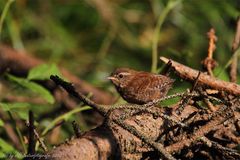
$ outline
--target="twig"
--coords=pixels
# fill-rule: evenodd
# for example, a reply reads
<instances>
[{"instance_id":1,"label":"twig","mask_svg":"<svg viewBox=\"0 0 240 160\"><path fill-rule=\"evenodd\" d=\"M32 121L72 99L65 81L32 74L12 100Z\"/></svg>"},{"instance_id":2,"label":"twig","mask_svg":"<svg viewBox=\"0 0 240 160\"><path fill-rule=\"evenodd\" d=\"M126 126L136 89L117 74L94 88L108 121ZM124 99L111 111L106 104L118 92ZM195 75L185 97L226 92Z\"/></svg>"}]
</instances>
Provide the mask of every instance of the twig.
<instances>
[{"instance_id":1,"label":"twig","mask_svg":"<svg viewBox=\"0 0 240 160\"><path fill-rule=\"evenodd\" d=\"M217 63L213 58L213 52L215 51L216 47L215 43L217 40L217 38L215 34L215 31L212 27L208 33L207 33L209 40L208 56L207 56L203 62L202 62L204 66L207 70L209 75L213 76L212 68L213 70L216 67Z\"/></svg>"},{"instance_id":2,"label":"twig","mask_svg":"<svg viewBox=\"0 0 240 160\"><path fill-rule=\"evenodd\" d=\"M238 55L234 54L236 52L239 47L240 39L240 18L239 16L237 20L236 31L235 36L232 46L232 52L234 55L232 61L230 68L230 78L231 82L235 82L236 84L237 80L237 69L238 59Z\"/></svg>"},{"instance_id":3,"label":"twig","mask_svg":"<svg viewBox=\"0 0 240 160\"><path fill-rule=\"evenodd\" d=\"M203 101L207 106L209 110L213 112L217 110L216 109L212 103L211 103L210 99L213 100L217 101L217 102L227 104L225 105L229 105L231 103L224 101L226 100L221 100L221 102L219 100L219 99L214 98L216 97L209 96L207 92L201 88L198 89L198 90L200 94L204 96Z\"/></svg>"},{"instance_id":4,"label":"twig","mask_svg":"<svg viewBox=\"0 0 240 160\"><path fill-rule=\"evenodd\" d=\"M180 120L177 120L163 113L159 112L155 112L148 108L148 109L141 108L141 110L152 114L153 116L157 117L161 117L170 121L171 122L172 122L182 127L187 127L187 125L181 122L178 121Z\"/></svg>"},{"instance_id":5,"label":"twig","mask_svg":"<svg viewBox=\"0 0 240 160\"><path fill-rule=\"evenodd\" d=\"M108 112L107 110L106 116L110 112L117 109L131 109L146 108L156 105L161 102L165 100L166 100L178 97L189 96L195 97L201 95L199 94L194 92L192 93L188 93L185 92L181 93L175 93L175 94L163 97L157 100L155 100L151 102L149 102L145 104L140 105L134 104L125 104L115 105L111 107L108 107Z\"/></svg>"},{"instance_id":6,"label":"twig","mask_svg":"<svg viewBox=\"0 0 240 160\"><path fill-rule=\"evenodd\" d=\"M227 148L215 142L208 139L208 138L204 136L199 139L204 142L207 146L211 148L211 147L214 148L223 153L224 152L228 153L230 155L239 157L237 158L240 159L240 154L238 153L236 152L238 151L228 148Z\"/></svg>"},{"instance_id":7,"label":"twig","mask_svg":"<svg viewBox=\"0 0 240 160\"><path fill-rule=\"evenodd\" d=\"M176 93L172 95L166 96L157 100L141 105L144 107L147 107L152 106L156 104L165 100L166 100L178 97L182 97L186 95L193 96L199 96L199 94L194 92L195 93L187 93L183 92L185 93ZM139 106L141 106L140 104Z\"/></svg>"},{"instance_id":8,"label":"twig","mask_svg":"<svg viewBox=\"0 0 240 160\"><path fill-rule=\"evenodd\" d=\"M38 141L40 145L45 152L49 151L48 150L45 144L41 138L36 130L37 129L34 129L34 133L36 137L36 138Z\"/></svg>"},{"instance_id":9,"label":"twig","mask_svg":"<svg viewBox=\"0 0 240 160\"><path fill-rule=\"evenodd\" d=\"M189 94L193 93L193 92L195 89L197 85L201 72L199 72L190 91L189 93L189 90L187 90L186 95L182 97L181 101L178 108L177 108L175 112L179 115L180 115L184 108L189 102L192 98L192 96L188 95L187 94L191 93Z\"/></svg>"},{"instance_id":10,"label":"twig","mask_svg":"<svg viewBox=\"0 0 240 160\"><path fill-rule=\"evenodd\" d=\"M199 78L201 74L201 72L199 71L197 76L192 87L190 91L190 93L194 93L193 92L196 88L198 84Z\"/></svg>"},{"instance_id":11,"label":"twig","mask_svg":"<svg viewBox=\"0 0 240 160\"><path fill-rule=\"evenodd\" d=\"M172 63L170 59L169 61L164 67L161 72L162 75L170 76L169 75Z\"/></svg>"},{"instance_id":12,"label":"twig","mask_svg":"<svg viewBox=\"0 0 240 160\"><path fill-rule=\"evenodd\" d=\"M77 138L78 138L82 135L81 130L79 126L76 121L73 121L72 124L72 126L74 130L74 132Z\"/></svg>"},{"instance_id":13,"label":"twig","mask_svg":"<svg viewBox=\"0 0 240 160\"><path fill-rule=\"evenodd\" d=\"M167 151L168 151L171 153L173 153L181 151L184 147L189 146L193 143L199 138L204 136L204 135L217 128L219 124L221 124L232 116L233 116L232 110L226 106L225 105L224 109L218 109L221 111L217 112L213 117L210 118L214 118L213 119L203 126L201 127L186 139L185 139L181 141L176 142L178 143L171 144L171 145L166 147ZM177 140L177 137L176 138Z\"/></svg>"},{"instance_id":14,"label":"twig","mask_svg":"<svg viewBox=\"0 0 240 160\"><path fill-rule=\"evenodd\" d=\"M164 97L159 99L142 105L130 104L114 106L100 105L95 103L86 97L82 94L76 91L73 85L72 84L67 82L63 80L57 76L53 76L53 75L49 78L52 80L58 85L62 86L69 94L77 98L82 101L83 101L83 103L87 104L95 109L99 112L104 116L110 111L115 109L126 108L129 106L133 106L134 105L139 107L149 107L154 105L164 100L165 100L181 96L185 95L185 93L177 93L173 95L167 96ZM197 96L200 94L194 93L192 93L188 95Z\"/></svg>"},{"instance_id":15,"label":"twig","mask_svg":"<svg viewBox=\"0 0 240 160\"><path fill-rule=\"evenodd\" d=\"M139 138L144 142L148 144L157 150L168 160L176 160L173 156L166 151L164 147L161 143L157 143L153 141L149 140L149 138L148 138L142 134L137 131L134 127L124 124L124 122L120 120L116 119L113 119L114 124L115 123L124 129L128 131L133 134Z\"/></svg>"},{"instance_id":16,"label":"twig","mask_svg":"<svg viewBox=\"0 0 240 160\"><path fill-rule=\"evenodd\" d=\"M28 125L29 130L29 134L28 145L29 143L28 148L28 153L29 155L33 155L35 152L35 147L34 132L34 127L35 129L34 124L34 116L32 111L29 111L29 127Z\"/></svg>"},{"instance_id":17,"label":"twig","mask_svg":"<svg viewBox=\"0 0 240 160\"><path fill-rule=\"evenodd\" d=\"M125 146L125 141L129 142L129 138L124 136L128 136L132 137L131 140L136 140L137 143L133 142L135 147L137 145L141 151L144 150L148 150L144 152L152 151L154 149L160 153L164 158L169 159L175 158L171 154L182 151L186 147L188 147L195 143L198 139L212 131L216 131L221 129L225 121L233 117L233 113L236 109L239 104L234 102L232 103L227 103L215 97L211 97L205 93L199 93L195 92L191 93L193 96L197 96L197 99L201 99L201 100L205 98L216 101L219 103L227 104L221 106L217 111L210 114L205 113L202 115L200 113L197 121L195 116L191 118L195 119L191 122L187 123L191 127L183 129L181 128L186 126L184 123L180 122L177 123L172 115L168 117L161 111L165 108L159 108L153 107L156 103L166 98L161 99L154 102L148 103L143 105L127 104L120 105L116 107L116 112L112 112L115 106L103 106L95 103L88 99L83 95L77 92L71 83L66 82L59 78L55 76L51 76L51 79L55 81L59 85L66 89L70 94L79 99L83 101L85 104L90 106L99 111L100 107L100 113L107 117L107 121L109 126L103 125L99 128L100 133L96 134L108 141L109 137L111 139L113 134L114 143L110 146L117 146L117 142L127 151L121 154L124 156L132 153L128 153L127 146ZM148 121L152 119L159 125L156 134L153 130L154 135L149 137L150 132L143 130L139 130L139 127L147 127L142 122ZM68 156L72 156L72 154L68 154L69 150L68 146L69 147L73 146L72 142L68 142L68 143L59 148L52 152L54 154L62 153L64 149L64 153ZM166 119L179 125L181 130L173 127L167 132L164 124L169 124L163 122L162 119ZM141 111L146 114L151 119L140 119L143 118L145 114L141 114L142 117L138 117ZM104 129L110 129L112 128L110 135L105 135L105 131L102 131ZM95 146L95 139L96 135L91 135L91 132L90 135L87 139L93 139ZM168 96L168 98L173 97L179 96L183 96L183 93L180 93L173 96ZM85 134L78 139L80 143L83 141ZM158 137L163 131L165 132L160 140ZM162 142L168 142L163 144L156 141L157 138ZM109 155L115 154L108 150L107 154ZM74 156L79 156L79 152L75 152ZM204 75L203 73L199 78L199 82ZM156 120L154 116L159 117L164 117ZM106 152L99 149L98 153L101 152ZM171 134L169 138L167 136L168 133ZM135 118L135 114L136 114L138 118ZM83 144L79 144L76 146L80 146ZM107 115L108 112L111 115ZM201 121L201 124L197 123ZM142 146L138 146L139 143ZM87 154L90 156L92 154ZM150 126L152 123L149 123Z\"/></svg>"},{"instance_id":18,"label":"twig","mask_svg":"<svg viewBox=\"0 0 240 160\"><path fill-rule=\"evenodd\" d=\"M36 137L37 140L44 151L47 152L48 150L42 139L40 137L38 133L35 128L34 126L33 131L33 133ZM30 127L30 123L29 122L31 121L27 122L26 121L26 126L29 127ZM35 147L35 144L34 145Z\"/></svg>"},{"instance_id":19,"label":"twig","mask_svg":"<svg viewBox=\"0 0 240 160\"><path fill-rule=\"evenodd\" d=\"M151 108L142 106L142 107L137 106L139 105L129 105L127 106L126 104L126 106L119 108L120 107L116 108L112 108L109 112L110 112L116 109L126 109L135 110L135 112L129 112L123 115L121 118L123 118L123 120L134 114L136 114L140 112L143 112L152 114L154 118L161 117L164 119L166 119L182 127L187 127L187 125L183 123L182 123L175 119L161 112L162 111L157 112L152 110ZM129 114L127 117L126 115L129 113Z\"/></svg>"},{"instance_id":20,"label":"twig","mask_svg":"<svg viewBox=\"0 0 240 160\"><path fill-rule=\"evenodd\" d=\"M217 110L216 109L212 103L211 103L209 99L205 98L204 97L204 102L207 106L209 110L213 112Z\"/></svg>"},{"instance_id":21,"label":"twig","mask_svg":"<svg viewBox=\"0 0 240 160\"><path fill-rule=\"evenodd\" d=\"M62 86L69 94L82 101L83 103L88 105L92 107L97 110L100 114L105 115L107 113L107 109L104 105L100 105L95 103L86 97L81 93L77 92L72 84L65 81L64 81L57 76L53 76L53 75L49 78L52 80L58 85Z\"/></svg>"},{"instance_id":22,"label":"twig","mask_svg":"<svg viewBox=\"0 0 240 160\"><path fill-rule=\"evenodd\" d=\"M212 87L214 89L220 90L221 91L225 91L232 94L239 96L240 94L240 86L235 83L228 82L221 80L218 79L202 73L200 78L199 79L199 85L204 85ZM194 81L199 71L193 69L189 67L183 65L179 63L172 60L172 67L181 78L186 79L192 81ZM166 63L170 60L169 59L164 57L160 57L161 60L165 63Z\"/></svg>"},{"instance_id":23,"label":"twig","mask_svg":"<svg viewBox=\"0 0 240 160\"><path fill-rule=\"evenodd\" d=\"M108 111L106 107L97 104L87 98L82 94L75 91L75 88L71 85L73 84L64 81L58 77L56 76L51 76L50 78L58 85L62 86L69 94L81 100L85 104L92 107L98 111L101 113L99 114L105 115L107 112ZM112 121L136 136L157 150L166 158L170 160L175 160L175 158L171 156L172 155L167 152L166 152L162 144L158 143L155 142L150 140L140 133L134 128L130 126L125 125L124 122L119 119L113 119Z\"/></svg>"}]
</instances>

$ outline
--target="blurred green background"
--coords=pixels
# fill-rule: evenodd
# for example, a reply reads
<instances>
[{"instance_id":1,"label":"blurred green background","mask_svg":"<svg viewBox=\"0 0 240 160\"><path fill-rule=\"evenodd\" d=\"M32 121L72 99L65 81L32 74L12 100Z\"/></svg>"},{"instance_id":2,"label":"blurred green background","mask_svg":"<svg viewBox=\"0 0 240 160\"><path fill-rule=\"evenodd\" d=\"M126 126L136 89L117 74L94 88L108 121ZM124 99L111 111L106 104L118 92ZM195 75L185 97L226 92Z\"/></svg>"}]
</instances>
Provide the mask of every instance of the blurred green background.
<instances>
[{"instance_id":1,"label":"blurred green background","mask_svg":"<svg viewBox=\"0 0 240 160\"><path fill-rule=\"evenodd\" d=\"M74 74L96 86L115 93L113 86L105 78L117 67L128 67L140 70L151 71L153 39L159 17L166 11L169 3L178 2L163 19L163 24L160 29L157 46L158 50L158 56L165 56L172 59L194 68L201 69L201 61L207 56L208 44L207 32L213 27L218 38L216 51L214 53L214 58L219 64L215 72L217 73L223 69L220 78L227 80L228 69L224 67L232 55L231 48L235 32L236 20L239 14L240 0L148 0L117 0L113 1L109 0L17 0L12 2L5 18L0 36L0 43L8 45L20 51L25 51L30 54L45 60L46 62L53 63L66 68ZM58 139L56 143L62 142L66 137L70 137L72 134L71 128L66 126L61 131L65 135ZM172 92L185 89L179 80L175 86ZM0 12L1 14L8 0L0 0ZM53 119L53 116L48 119L39 120L40 125L44 125ZM1 136L6 137L4 129L0 129ZM5 140L11 147L11 141L7 138ZM35 110L36 117L42 112ZM83 129L88 129L87 124L82 125ZM159 61L158 69L163 65ZM80 120L73 116L70 119ZM23 92L21 89L16 92ZM20 146L18 150L22 150Z\"/></svg>"},{"instance_id":2,"label":"blurred green background","mask_svg":"<svg viewBox=\"0 0 240 160\"><path fill-rule=\"evenodd\" d=\"M117 0L113 1L107 0L45 0L16 0L11 6L4 24L1 39L1 43L6 43L19 50L25 50L30 53L47 60L56 62L68 68L77 75L85 75L82 77L96 84L103 80L105 76L115 68L119 66L125 66L141 70L150 71L151 67L152 38L158 17L166 6L168 0ZM212 26L215 30L218 37L217 48L214 58L221 64L225 63L231 55L230 50L235 28L235 21L239 13L238 0L182 0L167 16L161 29L159 37L158 50L159 55L166 56L173 59L194 67L200 67L200 61L207 55L208 41L206 34ZM0 0L0 9L3 9L6 0ZM88 67L95 63L99 63L96 68Z\"/></svg>"}]
</instances>

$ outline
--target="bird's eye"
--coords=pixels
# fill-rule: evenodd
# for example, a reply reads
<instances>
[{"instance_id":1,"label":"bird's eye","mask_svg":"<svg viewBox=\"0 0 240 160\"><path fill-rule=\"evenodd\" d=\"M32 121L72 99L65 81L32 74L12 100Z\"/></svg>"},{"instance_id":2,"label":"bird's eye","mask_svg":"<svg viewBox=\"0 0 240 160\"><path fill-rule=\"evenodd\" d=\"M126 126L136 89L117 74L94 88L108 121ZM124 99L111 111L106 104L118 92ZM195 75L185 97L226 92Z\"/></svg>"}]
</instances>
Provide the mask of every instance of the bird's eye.
<instances>
[{"instance_id":1,"label":"bird's eye","mask_svg":"<svg viewBox=\"0 0 240 160\"><path fill-rule=\"evenodd\" d=\"M123 74L119 74L118 76L119 78L123 78Z\"/></svg>"}]
</instances>

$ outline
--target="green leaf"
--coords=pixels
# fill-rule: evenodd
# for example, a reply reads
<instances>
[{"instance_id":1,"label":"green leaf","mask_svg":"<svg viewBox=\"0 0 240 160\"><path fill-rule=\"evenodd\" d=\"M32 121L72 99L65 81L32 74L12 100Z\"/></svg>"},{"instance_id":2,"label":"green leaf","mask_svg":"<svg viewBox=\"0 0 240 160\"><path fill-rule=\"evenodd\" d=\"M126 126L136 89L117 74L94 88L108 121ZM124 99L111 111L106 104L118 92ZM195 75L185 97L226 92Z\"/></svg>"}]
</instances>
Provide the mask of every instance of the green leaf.
<instances>
[{"instance_id":1,"label":"green leaf","mask_svg":"<svg viewBox=\"0 0 240 160\"><path fill-rule=\"evenodd\" d=\"M16 113L20 118L20 119L24 120L28 120L29 119L28 114L29 113L25 111L27 110L23 111L16 112Z\"/></svg>"},{"instance_id":2,"label":"green leaf","mask_svg":"<svg viewBox=\"0 0 240 160\"><path fill-rule=\"evenodd\" d=\"M61 115L53 120L52 122L51 120L51 124L50 122L47 127L46 127L42 133L42 137L43 136L58 123L63 120L67 121L70 117L71 116L76 113L87 110L91 109L92 108L88 106L84 106L86 107L77 108L70 111L62 115Z\"/></svg>"},{"instance_id":3,"label":"green leaf","mask_svg":"<svg viewBox=\"0 0 240 160\"><path fill-rule=\"evenodd\" d=\"M50 92L46 89L40 85L34 82L32 82L26 79L13 76L8 74L9 75L7 75L9 79L28 89L35 93L37 93L39 95L49 103L52 104L54 103L54 99Z\"/></svg>"},{"instance_id":4,"label":"green leaf","mask_svg":"<svg viewBox=\"0 0 240 160\"><path fill-rule=\"evenodd\" d=\"M24 157L23 156L21 153L14 149L14 147L7 143L7 142L0 138L0 158L9 158L6 156L11 155L9 156L14 156L14 157L19 159Z\"/></svg>"},{"instance_id":5,"label":"green leaf","mask_svg":"<svg viewBox=\"0 0 240 160\"><path fill-rule=\"evenodd\" d=\"M24 120L28 120L28 112L27 114L26 109L29 109L31 106L31 104L27 103L18 102L16 103L0 103L0 109L1 107L3 111L10 111L16 113L20 118Z\"/></svg>"},{"instance_id":6,"label":"green leaf","mask_svg":"<svg viewBox=\"0 0 240 160\"><path fill-rule=\"evenodd\" d=\"M218 78L225 81L229 81L229 76L226 69L222 68L221 66L217 66L213 71L214 75L218 76L216 77Z\"/></svg>"},{"instance_id":7,"label":"green leaf","mask_svg":"<svg viewBox=\"0 0 240 160\"><path fill-rule=\"evenodd\" d=\"M15 103L2 103L1 101L0 106L4 111L16 110L17 109L29 108L30 106L30 104L28 103L19 102Z\"/></svg>"},{"instance_id":8,"label":"green leaf","mask_svg":"<svg viewBox=\"0 0 240 160\"><path fill-rule=\"evenodd\" d=\"M3 127L4 125L4 123L2 119L0 119L0 127Z\"/></svg>"},{"instance_id":9,"label":"green leaf","mask_svg":"<svg viewBox=\"0 0 240 160\"><path fill-rule=\"evenodd\" d=\"M61 77L61 74L58 68L55 64L41 64L43 65L39 65L31 69L28 75L27 79L30 80L44 80L49 79L50 75L59 75L57 76Z\"/></svg>"}]
</instances>

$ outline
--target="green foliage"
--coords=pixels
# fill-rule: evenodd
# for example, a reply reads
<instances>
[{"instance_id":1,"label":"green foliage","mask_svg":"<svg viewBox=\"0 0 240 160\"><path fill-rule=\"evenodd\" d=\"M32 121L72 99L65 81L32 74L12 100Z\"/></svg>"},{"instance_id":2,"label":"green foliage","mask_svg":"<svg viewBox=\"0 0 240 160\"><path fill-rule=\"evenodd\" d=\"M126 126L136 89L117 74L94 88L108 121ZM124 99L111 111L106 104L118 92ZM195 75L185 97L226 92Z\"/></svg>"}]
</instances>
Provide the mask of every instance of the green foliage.
<instances>
[{"instance_id":1,"label":"green foliage","mask_svg":"<svg viewBox=\"0 0 240 160\"><path fill-rule=\"evenodd\" d=\"M0 95L1 100L0 109L4 111L4 118L0 119L0 127L4 125L3 121L6 116L11 121L11 125L17 130L20 141L22 140L21 132L23 128L16 128L14 122L9 116L12 114L14 119L28 120L27 111L33 110L38 124L38 128L44 139L48 139L47 134L53 128L61 121L68 121L74 118L89 128L93 127L86 123L82 115L75 116L75 113L90 109L87 107L77 108L64 114L60 114L63 108L60 108L61 104L56 104L52 95L47 89L37 83L39 81L47 80L51 74L61 76L60 72L56 64L60 65L76 75L98 87L103 88L109 91L113 87L105 78L117 67L128 67L140 70L150 71L151 67L153 72L160 71L162 66L159 65L159 55L167 57L194 68L201 70L201 61L207 56L208 44L208 40L206 34L212 26L215 29L218 39L213 57L218 63L218 67L214 69L214 75L218 78L229 81L228 68L231 61L231 45L234 35L236 17L240 14L237 0L161 0L139 1L128 0L120 1L103 1L95 3L99 1L60 0L42 1L43 0L24 1L0 0L0 33L1 43L7 44L18 50L25 51L48 62L31 69L26 78L7 75L8 79L16 83L6 83L6 87L11 88ZM31 97L40 97L47 104L36 104L28 102L21 103L17 102L6 102L5 98L9 95ZM175 77L176 81L173 87L170 91L169 95L179 92L183 92L192 85ZM14 151L10 139L0 140L0 155ZM176 103L177 99L162 102L161 105L166 106ZM61 133L66 133L67 137L71 135L66 127L61 127ZM0 85L0 90L5 84L3 81ZM0 134L6 137L6 133L0 131Z\"/></svg>"},{"instance_id":2,"label":"green foliage","mask_svg":"<svg viewBox=\"0 0 240 160\"><path fill-rule=\"evenodd\" d=\"M9 8L11 5L15 0L8 0L5 5L1 15L0 18L0 36L1 38L1 34L4 21L9 9Z\"/></svg>"},{"instance_id":3,"label":"green foliage","mask_svg":"<svg viewBox=\"0 0 240 160\"><path fill-rule=\"evenodd\" d=\"M1 138L0 139L0 158L2 159L6 158L4 159L10 159L11 157L21 159L19 158L23 158L23 155L15 149L11 145Z\"/></svg>"},{"instance_id":4,"label":"green foliage","mask_svg":"<svg viewBox=\"0 0 240 160\"><path fill-rule=\"evenodd\" d=\"M30 104L28 103L23 103L20 102L16 103L0 103L1 108L5 111L9 111L14 110L12 111L16 110L16 111L21 108L25 108L23 109L29 108Z\"/></svg>"},{"instance_id":5,"label":"green foliage","mask_svg":"<svg viewBox=\"0 0 240 160\"><path fill-rule=\"evenodd\" d=\"M171 10L178 5L181 4L182 0L169 0L166 7L164 9L160 15L158 19L158 21L154 31L154 34L152 48L152 63L151 72L156 73L157 73L158 61L158 46L159 36L161 29L163 23L166 17Z\"/></svg>"},{"instance_id":6,"label":"green foliage","mask_svg":"<svg viewBox=\"0 0 240 160\"><path fill-rule=\"evenodd\" d=\"M48 80L51 75L59 75L57 76L62 77L60 72L57 66L54 64L46 65L48 64L43 64L38 66L37 66L31 69L27 77L28 80Z\"/></svg>"},{"instance_id":7,"label":"green foliage","mask_svg":"<svg viewBox=\"0 0 240 160\"><path fill-rule=\"evenodd\" d=\"M4 125L4 123L2 119L0 119L0 127L3 127Z\"/></svg>"},{"instance_id":8,"label":"green foliage","mask_svg":"<svg viewBox=\"0 0 240 160\"><path fill-rule=\"evenodd\" d=\"M30 104L28 103L22 103L18 102L14 103L5 103L1 102L0 104L0 108L4 111L7 112L9 111L18 115L21 119L26 120L28 119L28 114L27 110L30 108Z\"/></svg>"},{"instance_id":9,"label":"green foliage","mask_svg":"<svg viewBox=\"0 0 240 160\"><path fill-rule=\"evenodd\" d=\"M72 115L77 113L80 112L91 109L91 107L85 106L86 107L77 108L70 111L64 114L59 116L53 120L52 119L51 123L49 123L43 131L42 133L42 137L44 135L58 123L64 120L64 121L68 121L68 119L72 117Z\"/></svg>"},{"instance_id":10,"label":"green foliage","mask_svg":"<svg viewBox=\"0 0 240 160\"><path fill-rule=\"evenodd\" d=\"M222 80L229 81L229 75L227 71L227 70L220 66L216 67L213 71L214 75L217 75L215 76Z\"/></svg>"},{"instance_id":11,"label":"green foliage","mask_svg":"<svg viewBox=\"0 0 240 160\"><path fill-rule=\"evenodd\" d=\"M23 78L16 77L12 75L10 75L8 74L7 76L10 80L15 82L22 86L22 87L26 88L30 90L34 93L36 93L41 97L47 101L48 103L52 104L54 103L54 99L50 92L46 89L40 85L36 83Z\"/></svg>"}]
</instances>

